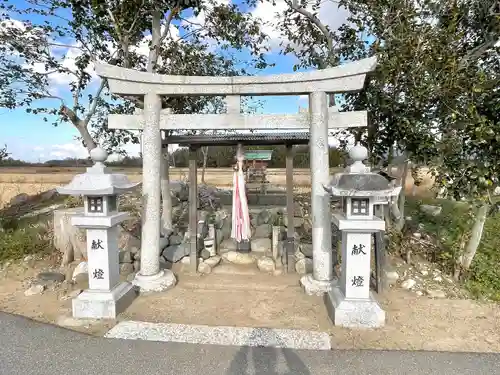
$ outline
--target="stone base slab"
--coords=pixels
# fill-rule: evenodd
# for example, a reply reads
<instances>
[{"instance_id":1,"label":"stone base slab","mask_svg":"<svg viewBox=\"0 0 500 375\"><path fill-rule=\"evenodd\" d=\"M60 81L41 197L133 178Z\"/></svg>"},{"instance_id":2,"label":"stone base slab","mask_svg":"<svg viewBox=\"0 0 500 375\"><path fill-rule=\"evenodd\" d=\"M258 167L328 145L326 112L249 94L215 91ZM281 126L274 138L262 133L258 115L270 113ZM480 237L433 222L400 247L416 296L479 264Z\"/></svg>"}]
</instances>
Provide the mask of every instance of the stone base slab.
<instances>
[{"instance_id":1,"label":"stone base slab","mask_svg":"<svg viewBox=\"0 0 500 375\"><path fill-rule=\"evenodd\" d=\"M331 343L328 333L303 330L238 327L194 325L167 323L156 323L133 321L121 321L104 336L110 338L170 342L234 346L267 347L312 350L331 350Z\"/></svg>"},{"instance_id":2,"label":"stone base slab","mask_svg":"<svg viewBox=\"0 0 500 375\"><path fill-rule=\"evenodd\" d=\"M132 282L132 284L140 288L140 292L160 292L165 291L172 288L176 285L177 281L176 277L171 270L165 269L161 269L156 275L148 276L141 275L139 271Z\"/></svg>"},{"instance_id":3,"label":"stone base slab","mask_svg":"<svg viewBox=\"0 0 500 375\"><path fill-rule=\"evenodd\" d=\"M312 274L308 274L303 276L300 280L300 284L307 295L314 295L321 296L325 293L330 291L338 284L336 279L329 281L323 281L315 280Z\"/></svg>"},{"instance_id":4,"label":"stone base slab","mask_svg":"<svg viewBox=\"0 0 500 375\"><path fill-rule=\"evenodd\" d=\"M371 292L369 299L357 300L350 300L346 299L341 290L336 287L324 295L325 304L330 318L335 326L340 326L348 328L376 328L385 326L385 312L380 306Z\"/></svg>"},{"instance_id":5,"label":"stone base slab","mask_svg":"<svg viewBox=\"0 0 500 375\"><path fill-rule=\"evenodd\" d=\"M72 309L74 318L87 319L115 319L119 313L123 312L133 301L137 297L137 292L133 285L127 282L123 282L114 287L111 291L106 291L86 290L72 300Z\"/></svg>"}]
</instances>

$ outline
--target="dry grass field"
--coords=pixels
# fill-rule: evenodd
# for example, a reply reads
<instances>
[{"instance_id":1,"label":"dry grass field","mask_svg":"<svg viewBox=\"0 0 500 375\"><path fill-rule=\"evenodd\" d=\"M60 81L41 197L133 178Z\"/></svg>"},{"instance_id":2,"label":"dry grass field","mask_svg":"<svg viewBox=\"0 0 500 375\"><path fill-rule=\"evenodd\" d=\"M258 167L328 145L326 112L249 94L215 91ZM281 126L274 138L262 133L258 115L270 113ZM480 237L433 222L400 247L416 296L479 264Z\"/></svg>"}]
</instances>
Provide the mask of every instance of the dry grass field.
<instances>
[{"instance_id":1,"label":"dry grass field","mask_svg":"<svg viewBox=\"0 0 500 375\"><path fill-rule=\"evenodd\" d=\"M19 194L24 193L31 195L37 194L65 184L69 183L74 175L85 172L85 168L32 167L20 168L2 167L0 170L0 208L6 204L14 197ZM232 185L232 168L211 168L206 170L205 183L219 187L228 187ZM310 169L294 169L294 187L304 191L310 188ZM286 182L285 169L268 169L268 178L271 184L277 186L285 186ZM140 168L111 168L116 171L127 174L131 181L138 182L142 180L142 172ZM172 180L187 180L188 174L188 168L171 168L170 175ZM420 195L428 192L433 182L429 179L418 188L417 193ZM406 182L405 189L410 192L413 186L413 180L410 175ZM201 184L201 168L198 169L198 180ZM332 168L331 174L341 170Z\"/></svg>"}]
</instances>

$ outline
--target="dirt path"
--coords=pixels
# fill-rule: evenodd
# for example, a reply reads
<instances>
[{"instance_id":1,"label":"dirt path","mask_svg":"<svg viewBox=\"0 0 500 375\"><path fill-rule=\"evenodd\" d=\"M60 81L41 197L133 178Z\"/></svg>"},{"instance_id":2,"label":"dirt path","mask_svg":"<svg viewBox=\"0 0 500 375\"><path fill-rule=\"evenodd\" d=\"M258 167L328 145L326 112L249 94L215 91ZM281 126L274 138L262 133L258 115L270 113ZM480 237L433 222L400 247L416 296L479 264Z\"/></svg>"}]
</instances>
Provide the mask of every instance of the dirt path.
<instances>
[{"instance_id":1,"label":"dirt path","mask_svg":"<svg viewBox=\"0 0 500 375\"><path fill-rule=\"evenodd\" d=\"M118 320L131 320L193 324L302 329L330 332L332 339L332 346L336 348L433 350L446 351L500 352L500 306L468 300L433 300L426 297L419 297L404 291L394 290L379 298L387 313L388 318L386 327L374 330L351 330L334 327L330 322L321 298L306 296L298 286L298 275L275 277L270 276L213 274L205 277L181 276L178 286L168 292L141 296L135 300L131 307L120 316ZM23 315L43 322L57 323L61 317L71 315L71 301L65 298L67 291L64 287L50 288L41 295L27 297L23 294L27 287L23 281L26 277L33 276L48 264L40 261L34 269L27 266L12 266L7 273L0 272L0 310ZM89 324L75 329L101 336L117 322L107 322L98 324Z\"/></svg>"}]
</instances>

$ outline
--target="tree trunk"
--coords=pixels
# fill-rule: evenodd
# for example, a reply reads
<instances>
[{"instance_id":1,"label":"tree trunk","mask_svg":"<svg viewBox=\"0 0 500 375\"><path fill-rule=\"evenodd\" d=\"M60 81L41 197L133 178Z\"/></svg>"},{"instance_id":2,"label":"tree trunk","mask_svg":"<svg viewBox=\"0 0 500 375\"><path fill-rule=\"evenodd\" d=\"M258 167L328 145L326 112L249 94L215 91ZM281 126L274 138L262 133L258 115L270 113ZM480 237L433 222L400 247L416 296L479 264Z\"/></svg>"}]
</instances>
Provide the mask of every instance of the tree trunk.
<instances>
[{"instance_id":1,"label":"tree trunk","mask_svg":"<svg viewBox=\"0 0 500 375\"><path fill-rule=\"evenodd\" d=\"M60 114L70 121L80 134L82 138L83 143L89 152L93 149L97 147L96 143L93 139L88 130L88 120L86 121L79 118L77 114L70 108L63 104L60 109Z\"/></svg>"},{"instance_id":2,"label":"tree trunk","mask_svg":"<svg viewBox=\"0 0 500 375\"><path fill-rule=\"evenodd\" d=\"M465 249L464 253L461 257L460 263L462 270L468 271L471 265L480 243L482 237L484 226L490 206L486 203L483 203L479 208L472 229L470 238Z\"/></svg>"},{"instance_id":3,"label":"tree trunk","mask_svg":"<svg viewBox=\"0 0 500 375\"><path fill-rule=\"evenodd\" d=\"M410 161L407 159L405 162L402 175L401 178L400 183L402 187L398 199L398 206L400 214L399 220L398 221L396 225L396 229L400 231L402 230L405 224L405 209L406 197L405 188L407 176L408 176L409 166Z\"/></svg>"},{"instance_id":4,"label":"tree trunk","mask_svg":"<svg viewBox=\"0 0 500 375\"><path fill-rule=\"evenodd\" d=\"M80 134L82 138L84 145L87 149L89 152L93 149L97 147L97 145L90 134L86 125L77 125L76 127Z\"/></svg>"},{"instance_id":5,"label":"tree trunk","mask_svg":"<svg viewBox=\"0 0 500 375\"><path fill-rule=\"evenodd\" d=\"M204 146L206 147L202 147L203 163L202 167L201 182L203 184L205 184L205 176L207 163L208 153L208 146Z\"/></svg>"}]
</instances>

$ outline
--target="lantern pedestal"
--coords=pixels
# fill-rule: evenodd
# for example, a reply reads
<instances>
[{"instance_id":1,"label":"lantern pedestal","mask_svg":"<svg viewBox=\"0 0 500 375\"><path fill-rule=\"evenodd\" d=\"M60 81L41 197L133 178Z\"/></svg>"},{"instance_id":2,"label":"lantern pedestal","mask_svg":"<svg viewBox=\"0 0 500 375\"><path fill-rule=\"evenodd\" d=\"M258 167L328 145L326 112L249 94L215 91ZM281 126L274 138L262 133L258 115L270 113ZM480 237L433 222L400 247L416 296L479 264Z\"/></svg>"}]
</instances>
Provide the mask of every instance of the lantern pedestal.
<instances>
[{"instance_id":1,"label":"lantern pedestal","mask_svg":"<svg viewBox=\"0 0 500 375\"><path fill-rule=\"evenodd\" d=\"M338 287L334 288L326 294L324 298L328 313L335 325L352 328L374 328L383 326L385 322L385 313L379 305L370 291L371 265L372 233L385 230L385 222L372 216L371 219L347 219L344 214L334 214L332 218L335 225L340 229L342 236L342 247L341 251L342 269Z\"/></svg>"},{"instance_id":2,"label":"lantern pedestal","mask_svg":"<svg viewBox=\"0 0 500 375\"><path fill-rule=\"evenodd\" d=\"M117 285L109 291L94 290L90 289L86 290L72 300L72 309L74 318L98 319L115 319L117 315L129 307L138 294L132 284L124 282Z\"/></svg>"},{"instance_id":3,"label":"lantern pedestal","mask_svg":"<svg viewBox=\"0 0 500 375\"><path fill-rule=\"evenodd\" d=\"M117 315L127 308L138 295L134 286L127 282L120 283L119 267L118 231L117 225L128 218L128 213L115 213L108 216L74 216L71 221L74 226L87 229L87 247L89 282L89 288L72 300L73 317L78 318L105 319L115 319Z\"/></svg>"},{"instance_id":4,"label":"lantern pedestal","mask_svg":"<svg viewBox=\"0 0 500 375\"><path fill-rule=\"evenodd\" d=\"M375 328L384 326L386 317L385 310L384 312L370 291L369 298L359 300L351 299L347 299L343 294L339 288L334 288L324 295L324 301L329 315L334 325L349 328Z\"/></svg>"}]
</instances>

